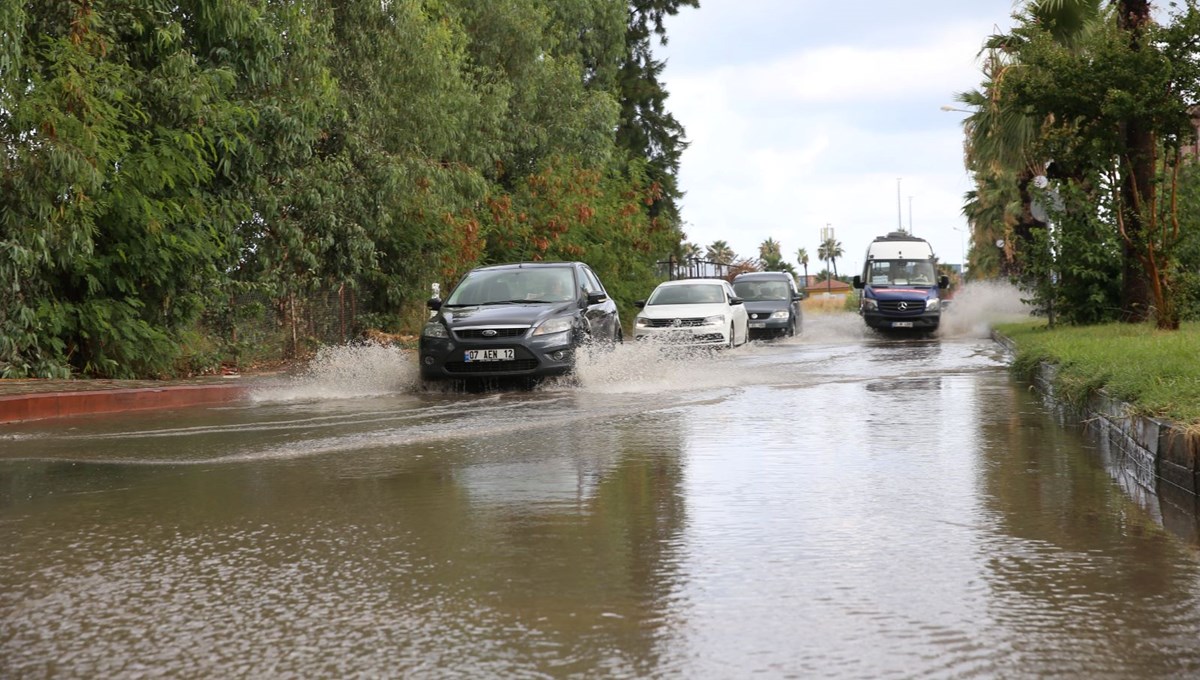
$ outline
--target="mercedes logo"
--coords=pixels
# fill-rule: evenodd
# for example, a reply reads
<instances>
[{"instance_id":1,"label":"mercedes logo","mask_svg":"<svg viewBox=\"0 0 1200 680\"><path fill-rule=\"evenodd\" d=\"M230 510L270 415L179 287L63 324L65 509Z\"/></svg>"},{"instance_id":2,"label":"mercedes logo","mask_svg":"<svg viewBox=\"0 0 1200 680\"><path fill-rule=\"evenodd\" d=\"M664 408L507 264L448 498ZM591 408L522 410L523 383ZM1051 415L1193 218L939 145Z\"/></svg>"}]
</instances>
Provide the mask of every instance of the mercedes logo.
<instances>
[{"instance_id":1,"label":"mercedes logo","mask_svg":"<svg viewBox=\"0 0 1200 680\"><path fill-rule=\"evenodd\" d=\"M898 303L898 309L903 311L908 309L908 304L906 301L902 301Z\"/></svg>"},{"instance_id":2,"label":"mercedes logo","mask_svg":"<svg viewBox=\"0 0 1200 680\"><path fill-rule=\"evenodd\" d=\"M485 337L494 337L499 333L495 330L492 329L482 330L481 335Z\"/></svg>"}]
</instances>

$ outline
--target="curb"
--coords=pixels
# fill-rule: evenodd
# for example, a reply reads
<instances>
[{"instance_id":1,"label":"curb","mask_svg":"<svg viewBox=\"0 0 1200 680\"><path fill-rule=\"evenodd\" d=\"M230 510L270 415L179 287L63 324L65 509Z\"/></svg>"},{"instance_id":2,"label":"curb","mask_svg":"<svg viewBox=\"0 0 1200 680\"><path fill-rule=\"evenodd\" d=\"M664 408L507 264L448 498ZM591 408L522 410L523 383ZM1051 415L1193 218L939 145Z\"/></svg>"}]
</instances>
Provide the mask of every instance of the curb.
<instances>
[{"instance_id":1,"label":"curb","mask_svg":"<svg viewBox=\"0 0 1200 680\"><path fill-rule=\"evenodd\" d=\"M61 417L225 403L244 398L249 391L249 385L187 385L58 392L5 396L0 396L0 424L15 423Z\"/></svg>"}]
</instances>

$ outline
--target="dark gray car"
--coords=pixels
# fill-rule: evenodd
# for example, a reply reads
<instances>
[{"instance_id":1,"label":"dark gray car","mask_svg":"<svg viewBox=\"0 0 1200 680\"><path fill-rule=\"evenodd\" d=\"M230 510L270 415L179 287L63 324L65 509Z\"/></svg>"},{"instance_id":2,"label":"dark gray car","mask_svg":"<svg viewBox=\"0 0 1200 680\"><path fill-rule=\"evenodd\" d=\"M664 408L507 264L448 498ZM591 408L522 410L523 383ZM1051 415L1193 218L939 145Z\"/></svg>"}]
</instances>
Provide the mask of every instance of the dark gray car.
<instances>
[{"instance_id":1,"label":"dark gray car","mask_svg":"<svg viewBox=\"0 0 1200 680\"><path fill-rule=\"evenodd\" d=\"M590 267L580 262L528 262L475 268L465 276L444 301L431 299L427 305L435 312L422 331L419 346L419 362L423 380L510 378L537 378L568 373L573 369L577 347L590 340L612 343L621 341L621 327L617 308Z\"/></svg>"},{"instance_id":2,"label":"dark gray car","mask_svg":"<svg viewBox=\"0 0 1200 680\"><path fill-rule=\"evenodd\" d=\"M732 282L735 292L742 299L749 316L749 333L752 338L794 336L802 330L802 312L800 303L803 297L792 275L786 272L750 272L737 275Z\"/></svg>"}]
</instances>

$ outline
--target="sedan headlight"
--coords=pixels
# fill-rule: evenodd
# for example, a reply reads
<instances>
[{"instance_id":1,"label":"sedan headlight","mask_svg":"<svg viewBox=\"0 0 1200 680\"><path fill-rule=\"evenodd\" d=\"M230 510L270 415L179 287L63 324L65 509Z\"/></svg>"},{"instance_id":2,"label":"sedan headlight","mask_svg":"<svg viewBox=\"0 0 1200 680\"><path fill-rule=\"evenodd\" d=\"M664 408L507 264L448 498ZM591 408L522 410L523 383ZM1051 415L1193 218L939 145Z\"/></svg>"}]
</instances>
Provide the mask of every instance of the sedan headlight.
<instances>
[{"instance_id":1,"label":"sedan headlight","mask_svg":"<svg viewBox=\"0 0 1200 680\"><path fill-rule=\"evenodd\" d=\"M926 301L926 311L935 311L939 310L940 306L940 299L935 298Z\"/></svg>"},{"instance_id":2,"label":"sedan headlight","mask_svg":"<svg viewBox=\"0 0 1200 680\"><path fill-rule=\"evenodd\" d=\"M789 316L789 312L786 310L780 310L772 313L770 317L772 319L787 319Z\"/></svg>"},{"instance_id":3,"label":"sedan headlight","mask_svg":"<svg viewBox=\"0 0 1200 680\"><path fill-rule=\"evenodd\" d=\"M724 321L724 315L714 315L703 318L701 325L722 325Z\"/></svg>"},{"instance_id":4,"label":"sedan headlight","mask_svg":"<svg viewBox=\"0 0 1200 680\"><path fill-rule=\"evenodd\" d=\"M558 317L545 320L533 331L532 336L541 336L570 331L572 328L572 319L568 317Z\"/></svg>"},{"instance_id":5,"label":"sedan headlight","mask_svg":"<svg viewBox=\"0 0 1200 680\"><path fill-rule=\"evenodd\" d=\"M424 327L422 331L422 336L430 338L448 338L449 334L445 326L440 321L429 321Z\"/></svg>"},{"instance_id":6,"label":"sedan headlight","mask_svg":"<svg viewBox=\"0 0 1200 680\"><path fill-rule=\"evenodd\" d=\"M639 328L647 328L651 327L651 319L641 316L635 317L635 326Z\"/></svg>"},{"instance_id":7,"label":"sedan headlight","mask_svg":"<svg viewBox=\"0 0 1200 680\"><path fill-rule=\"evenodd\" d=\"M872 298L866 298L865 296L862 300L861 309L864 311L875 311L879 308L876 300Z\"/></svg>"}]
</instances>

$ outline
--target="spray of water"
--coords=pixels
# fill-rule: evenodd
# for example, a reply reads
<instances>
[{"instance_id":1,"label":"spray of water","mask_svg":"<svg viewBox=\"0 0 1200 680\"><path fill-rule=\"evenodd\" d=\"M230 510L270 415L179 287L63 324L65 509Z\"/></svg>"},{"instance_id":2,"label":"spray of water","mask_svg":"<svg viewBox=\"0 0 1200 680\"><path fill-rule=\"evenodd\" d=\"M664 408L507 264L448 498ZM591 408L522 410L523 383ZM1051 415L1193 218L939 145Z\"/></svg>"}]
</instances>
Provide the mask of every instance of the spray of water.
<instances>
[{"instance_id":1,"label":"spray of water","mask_svg":"<svg viewBox=\"0 0 1200 680\"><path fill-rule=\"evenodd\" d=\"M419 374L414 353L394 346L374 343L357 344L323 347L302 373L259 388L251 396L253 400L276 402L321 400L366 397L416 391L419 385Z\"/></svg>"},{"instance_id":2,"label":"spray of water","mask_svg":"<svg viewBox=\"0 0 1200 680\"><path fill-rule=\"evenodd\" d=\"M994 324L1029 319L1032 314L1031 308L1021 300L1021 293L1014 285L1002 281L982 281L969 283L958 290L948 308L943 314L938 335L950 338L988 338Z\"/></svg>"}]
</instances>

